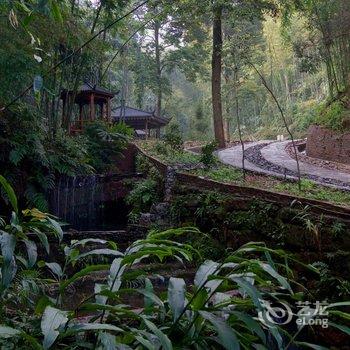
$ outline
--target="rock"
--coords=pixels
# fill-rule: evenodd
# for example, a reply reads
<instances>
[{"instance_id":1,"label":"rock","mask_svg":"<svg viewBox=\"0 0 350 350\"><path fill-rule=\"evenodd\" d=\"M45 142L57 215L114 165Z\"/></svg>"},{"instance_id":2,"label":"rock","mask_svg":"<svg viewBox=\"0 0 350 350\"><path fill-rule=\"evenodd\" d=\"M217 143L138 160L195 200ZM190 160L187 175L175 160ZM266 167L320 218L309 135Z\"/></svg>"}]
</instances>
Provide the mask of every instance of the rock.
<instances>
[{"instance_id":1,"label":"rock","mask_svg":"<svg viewBox=\"0 0 350 350\"><path fill-rule=\"evenodd\" d=\"M169 214L169 208L170 206L168 202L160 202L162 203L153 204L150 210L150 212L157 220L157 218L162 219L167 218Z\"/></svg>"},{"instance_id":2,"label":"rock","mask_svg":"<svg viewBox=\"0 0 350 350\"><path fill-rule=\"evenodd\" d=\"M154 222L154 215L150 213L141 213L138 224L143 226L147 226L147 227L151 226L152 222Z\"/></svg>"}]
</instances>

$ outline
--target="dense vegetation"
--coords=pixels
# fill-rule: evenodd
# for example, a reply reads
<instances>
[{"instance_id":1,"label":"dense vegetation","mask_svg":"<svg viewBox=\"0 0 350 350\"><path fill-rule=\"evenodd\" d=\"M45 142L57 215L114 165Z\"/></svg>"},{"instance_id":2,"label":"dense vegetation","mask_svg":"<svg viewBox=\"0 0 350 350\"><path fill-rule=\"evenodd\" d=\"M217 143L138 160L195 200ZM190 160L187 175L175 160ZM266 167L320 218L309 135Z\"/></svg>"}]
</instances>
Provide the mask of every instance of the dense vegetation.
<instances>
[{"instance_id":1,"label":"dense vegetation","mask_svg":"<svg viewBox=\"0 0 350 350\"><path fill-rule=\"evenodd\" d=\"M293 257L281 250L268 249L263 243L246 244L219 261L205 260L195 274L193 284L189 288L183 278L170 277L167 292L158 293L147 273L140 268L140 261L147 260L149 265L158 260L162 262L177 260L186 264L194 259L201 260L200 253L187 244L177 241L186 233L195 238L201 233L195 228L183 228L161 232L151 231L144 240L137 240L123 252L117 249L114 242L88 238L68 244L62 242L63 233L59 225L51 216L36 209L20 211L14 191L2 176L0 180L12 208L11 220L1 222L2 231L1 242L2 265L0 287L1 318L0 333L0 343L4 349L51 349L123 349L166 349L194 347L202 349L223 348L227 349L272 348L286 349L294 345L312 348L317 346L305 341L306 333L298 340L303 328L290 328L279 325L266 315L257 321L256 317L261 313L264 305L278 301L294 310L293 301L308 297L308 292L295 282L291 266L297 263ZM92 293L77 301L71 310L63 305L69 296L69 287L89 276L93 272L105 273L106 283L94 283ZM54 235L64 253L63 264L50 261L38 260L38 248L50 252L49 236ZM349 333L346 327L332 322L332 318L348 318L347 314L339 310L349 302L328 304L329 325ZM139 294L144 297L141 310L129 305L125 298L133 294ZM133 287L132 281L141 281L145 284L143 288ZM302 266L317 274L317 269L311 266ZM93 248L97 243L104 248Z\"/></svg>"},{"instance_id":2,"label":"dense vegetation","mask_svg":"<svg viewBox=\"0 0 350 350\"><path fill-rule=\"evenodd\" d=\"M320 186L306 179L297 184L252 174L219 164L212 151L231 140L275 138L278 133L305 137L309 125L316 123L338 131L349 129L350 90L350 2L345 0L82 0L4 0L0 4L0 188L0 267L0 348L5 349L277 349L307 348L321 349L325 346L347 346L349 337L349 252L344 250L349 241L349 230L343 222L310 215L308 208L300 208L295 201L285 208L245 197L240 207L232 205L237 199L211 191L201 192L179 187L173 199L166 198L165 179L142 157L138 157L138 178L124 183L131 188L125 201L129 211L129 225L148 229L148 233L127 247L118 246L116 242L95 238L66 241L59 219L50 214L48 198L64 179L80 187L79 176L113 177L121 170L116 166L134 132L127 125L91 117L88 105L78 108L75 98L84 81L116 93L111 107L134 106L171 119L159 142L141 144L147 152L180 171L218 181L282 192L349 206L349 193ZM297 302L327 301L329 329L277 322L278 314L266 315L263 311L273 305L285 306L296 319ZM150 218L152 209L161 204L167 217L164 223L150 221L149 226L139 225L142 217ZM185 140L207 141L200 154L184 151ZM70 128L80 115L88 121L81 132L74 134ZM96 116L105 114L104 107L96 103ZM168 269L165 278L159 275L159 266ZM66 100L62 102L63 91L73 92ZM70 188L66 185L64 199L68 201ZM176 271L178 266L188 274L184 277Z\"/></svg>"}]
</instances>

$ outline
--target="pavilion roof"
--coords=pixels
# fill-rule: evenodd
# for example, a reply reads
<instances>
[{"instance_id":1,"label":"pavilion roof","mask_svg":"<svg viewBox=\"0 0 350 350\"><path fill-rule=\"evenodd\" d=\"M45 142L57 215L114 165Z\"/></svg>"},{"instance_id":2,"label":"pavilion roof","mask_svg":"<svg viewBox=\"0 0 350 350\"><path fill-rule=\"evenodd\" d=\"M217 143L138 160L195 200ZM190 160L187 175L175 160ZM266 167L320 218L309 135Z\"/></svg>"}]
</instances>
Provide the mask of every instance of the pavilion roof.
<instances>
[{"instance_id":1,"label":"pavilion roof","mask_svg":"<svg viewBox=\"0 0 350 350\"><path fill-rule=\"evenodd\" d=\"M123 121L135 129L144 129L146 125L146 121L148 123L148 127L151 128L161 127L167 125L169 121L169 119L157 116L154 112L147 111L127 106L123 107L120 106L112 110L112 120L117 121Z\"/></svg>"},{"instance_id":2,"label":"pavilion roof","mask_svg":"<svg viewBox=\"0 0 350 350\"><path fill-rule=\"evenodd\" d=\"M79 89L79 91L84 92L93 92L97 93L110 95L113 96L117 94L119 92L113 92L101 86L88 82L84 82L82 86Z\"/></svg>"},{"instance_id":3,"label":"pavilion roof","mask_svg":"<svg viewBox=\"0 0 350 350\"><path fill-rule=\"evenodd\" d=\"M119 91L115 92L113 92L101 86L94 84L90 82L84 82L77 90L77 95L83 95L91 93L93 93L104 96L113 97L117 94L119 93ZM67 92L70 94L74 92L71 90L64 89L61 94L63 97Z\"/></svg>"}]
</instances>

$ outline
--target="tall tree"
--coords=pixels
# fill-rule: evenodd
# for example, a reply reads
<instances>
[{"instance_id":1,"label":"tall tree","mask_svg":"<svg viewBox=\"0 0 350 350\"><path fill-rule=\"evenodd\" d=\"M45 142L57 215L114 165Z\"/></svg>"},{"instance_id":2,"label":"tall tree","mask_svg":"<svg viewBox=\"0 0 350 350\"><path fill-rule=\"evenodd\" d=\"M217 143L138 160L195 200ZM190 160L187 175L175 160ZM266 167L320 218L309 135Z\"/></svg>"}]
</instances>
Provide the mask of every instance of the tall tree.
<instances>
[{"instance_id":1,"label":"tall tree","mask_svg":"<svg viewBox=\"0 0 350 350\"><path fill-rule=\"evenodd\" d=\"M225 138L223 122L222 109L221 83L222 63L222 50L223 46L222 35L222 18L223 8L221 4L213 4L213 36L212 59L212 98L213 118L214 130L215 138L220 148L225 148Z\"/></svg>"}]
</instances>

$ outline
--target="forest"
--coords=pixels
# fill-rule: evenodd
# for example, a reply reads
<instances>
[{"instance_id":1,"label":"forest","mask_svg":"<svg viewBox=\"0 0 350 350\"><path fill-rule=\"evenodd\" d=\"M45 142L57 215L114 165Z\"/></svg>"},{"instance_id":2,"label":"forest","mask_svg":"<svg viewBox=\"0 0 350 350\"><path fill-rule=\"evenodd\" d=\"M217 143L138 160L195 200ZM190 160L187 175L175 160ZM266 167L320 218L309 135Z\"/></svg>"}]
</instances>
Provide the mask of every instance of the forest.
<instances>
[{"instance_id":1,"label":"forest","mask_svg":"<svg viewBox=\"0 0 350 350\"><path fill-rule=\"evenodd\" d=\"M277 349L349 349L350 336L350 0L1 0L0 5L0 349L165 349Z\"/></svg>"}]
</instances>

